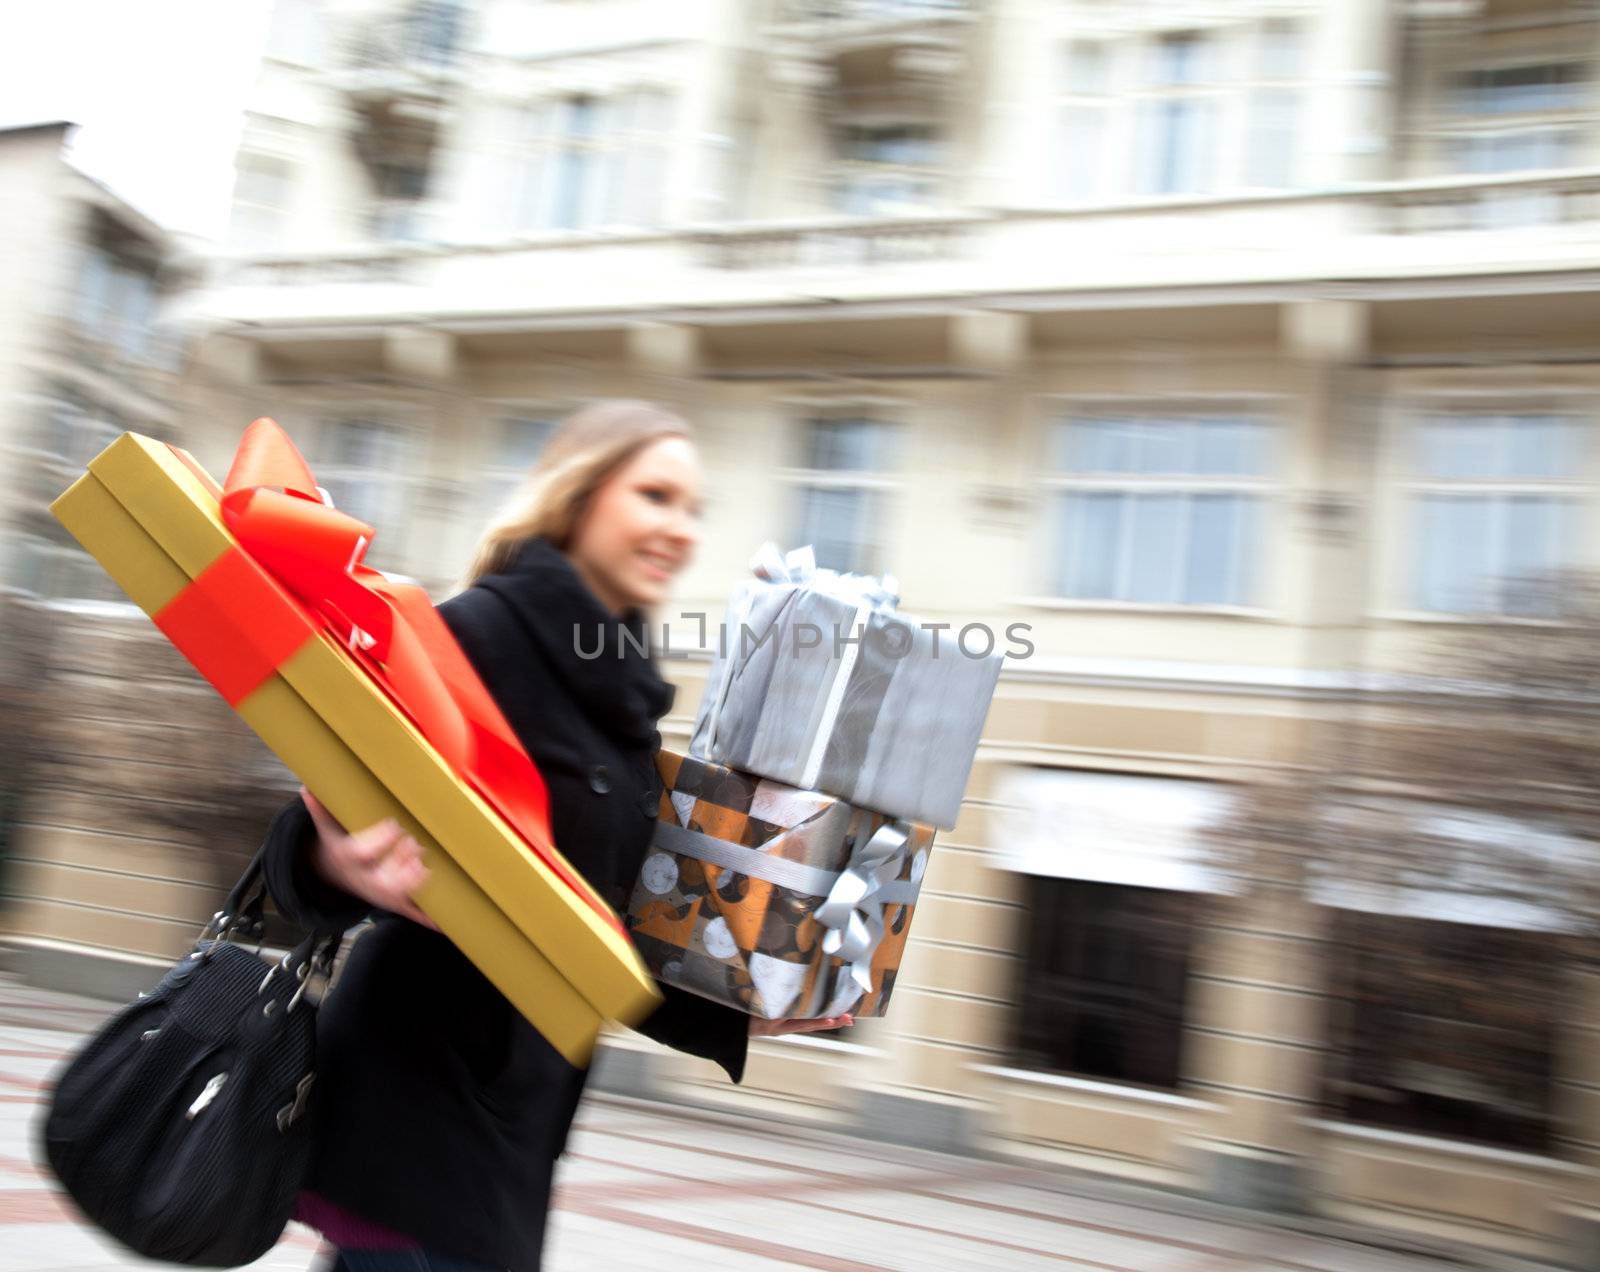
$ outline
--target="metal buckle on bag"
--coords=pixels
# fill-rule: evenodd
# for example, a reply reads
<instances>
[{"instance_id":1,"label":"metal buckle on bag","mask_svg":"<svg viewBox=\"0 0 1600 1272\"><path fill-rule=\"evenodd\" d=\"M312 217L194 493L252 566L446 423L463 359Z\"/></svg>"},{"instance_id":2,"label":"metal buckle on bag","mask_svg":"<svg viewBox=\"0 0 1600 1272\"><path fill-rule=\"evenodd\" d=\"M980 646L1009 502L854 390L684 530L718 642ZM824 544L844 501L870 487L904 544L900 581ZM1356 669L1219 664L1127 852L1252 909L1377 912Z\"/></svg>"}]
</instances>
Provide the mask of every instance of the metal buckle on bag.
<instances>
[{"instance_id":1,"label":"metal buckle on bag","mask_svg":"<svg viewBox=\"0 0 1600 1272\"><path fill-rule=\"evenodd\" d=\"M198 1096L186 1111L186 1120L192 1120L207 1108L217 1097L228 1078L227 1072L221 1072L211 1078Z\"/></svg>"},{"instance_id":2,"label":"metal buckle on bag","mask_svg":"<svg viewBox=\"0 0 1600 1272\"><path fill-rule=\"evenodd\" d=\"M309 976L310 968L309 962L303 962L298 967L296 973L299 984L288 1005L287 1010L292 1011L296 1008L304 996L310 984Z\"/></svg>"},{"instance_id":3,"label":"metal buckle on bag","mask_svg":"<svg viewBox=\"0 0 1600 1272\"><path fill-rule=\"evenodd\" d=\"M305 1075L296 1086L295 1099L289 1104L277 1111L276 1120L280 1133L285 1132L304 1112L315 1076L314 1071Z\"/></svg>"},{"instance_id":4,"label":"metal buckle on bag","mask_svg":"<svg viewBox=\"0 0 1600 1272\"><path fill-rule=\"evenodd\" d=\"M279 962L270 966L257 991L258 997L265 992L268 986L280 970L287 971L291 955L287 952Z\"/></svg>"}]
</instances>

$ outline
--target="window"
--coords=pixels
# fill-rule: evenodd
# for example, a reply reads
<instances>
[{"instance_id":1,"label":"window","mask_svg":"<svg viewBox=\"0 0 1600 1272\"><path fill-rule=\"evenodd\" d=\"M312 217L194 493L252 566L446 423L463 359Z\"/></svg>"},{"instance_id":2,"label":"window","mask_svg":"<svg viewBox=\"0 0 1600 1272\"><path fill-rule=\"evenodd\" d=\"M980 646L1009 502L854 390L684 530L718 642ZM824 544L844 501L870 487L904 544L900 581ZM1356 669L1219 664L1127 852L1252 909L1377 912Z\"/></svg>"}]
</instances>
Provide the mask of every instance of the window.
<instances>
[{"instance_id":1,"label":"window","mask_svg":"<svg viewBox=\"0 0 1600 1272\"><path fill-rule=\"evenodd\" d=\"M885 477L892 464L893 426L878 420L855 418L825 418L809 420L805 431L803 461L796 496L795 533L790 537L793 546L813 545L819 566L844 572L875 573L882 569Z\"/></svg>"},{"instance_id":2,"label":"window","mask_svg":"<svg viewBox=\"0 0 1600 1272\"><path fill-rule=\"evenodd\" d=\"M151 352L157 289L154 267L142 260L124 257L101 246L87 246L81 253L71 306L71 321L86 338L112 347L123 356L143 361Z\"/></svg>"},{"instance_id":3,"label":"window","mask_svg":"<svg viewBox=\"0 0 1600 1272\"><path fill-rule=\"evenodd\" d=\"M551 221L544 208L550 192L547 172L552 162L551 139L557 104L540 101L518 105L502 104L493 111L487 134L487 146L482 159L489 196L483 207L491 229L512 233L544 227Z\"/></svg>"},{"instance_id":4,"label":"window","mask_svg":"<svg viewBox=\"0 0 1600 1272\"><path fill-rule=\"evenodd\" d=\"M1161 36L1150 49L1147 88L1141 105L1140 192L1151 194L1202 193L1215 184L1214 146L1218 121L1213 42L1203 34L1190 32Z\"/></svg>"},{"instance_id":5,"label":"window","mask_svg":"<svg viewBox=\"0 0 1600 1272\"><path fill-rule=\"evenodd\" d=\"M251 248L269 248L280 244L287 216L292 180L292 168L288 161L274 156L259 153L241 155L233 197L231 236L238 245Z\"/></svg>"},{"instance_id":6,"label":"window","mask_svg":"<svg viewBox=\"0 0 1600 1272\"><path fill-rule=\"evenodd\" d=\"M358 418L338 420L322 432L323 454L312 467L338 508L376 528L374 547L381 568L392 568L404 559L415 469L413 438L408 431L394 424Z\"/></svg>"},{"instance_id":7,"label":"window","mask_svg":"<svg viewBox=\"0 0 1600 1272\"><path fill-rule=\"evenodd\" d=\"M1254 84L1247 95L1248 121L1245 185L1273 189L1295 185L1294 163L1297 150L1302 97L1299 81L1304 73L1304 39L1298 22L1271 21L1258 30L1255 51Z\"/></svg>"},{"instance_id":8,"label":"window","mask_svg":"<svg viewBox=\"0 0 1600 1272\"><path fill-rule=\"evenodd\" d=\"M934 199L942 153L935 127L925 122L884 124L849 123L840 131L832 199L837 210L854 215L889 215L928 206Z\"/></svg>"},{"instance_id":9,"label":"window","mask_svg":"<svg viewBox=\"0 0 1600 1272\"><path fill-rule=\"evenodd\" d=\"M1182 1036L1196 899L1193 894L1041 876L1027 876L1028 909L1022 953L1013 1057L1018 1066L1175 1090L1180 1085Z\"/></svg>"},{"instance_id":10,"label":"window","mask_svg":"<svg viewBox=\"0 0 1600 1272\"><path fill-rule=\"evenodd\" d=\"M1588 91L1584 64L1579 61L1471 70L1462 76L1459 83L1461 112L1465 114L1490 116L1568 111L1580 107Z\"/></svg>"},{"instance_id":11,"label":"window","mask_svg":"<svg viewBox=\"0 0 1600 1272\"><path fill-rule=\"evenodd\" d=\"M407 53L413 59L429 66L448 67L457 60L464 18L458 0L422 0L411 9L407 26Z\"/></svg>"},{"instance_id":12,"label":"window","mask_svg":"<svg viewBox=\"0 0 1600 1272\"><path fill-rule=\"evenodd\" d=\"M560 123L560 136L551 177L554 187L552 225L557 228L576 228L588 222L593 201L590 193L597 156L593 140L596 110L595 99L586 97L575 97L563 102Z\"/></svg>"},{"instance_id":13,"label":"window","mask_svg":"<svg viewBox=\"0 0 1600 1272\"><path fill-rule=\"evenodd\" d=\"M1072 419L1058 426L1048 480L1055 594L1069 598L1162 604L1249 606L1256 603L1261 517L1268 467L1268 429L1261 420L1229 417L1108 417Z\"/></svg>"},{"instance_id":14,"label":"window","mask_svg":"<svg viewBox=\"0 0 1600 1272\"><path fill-rule=\"evenodd\" d=\"M404 242L420 238L424 231L423 208L428 186L428 172L424 160L380 163L374 169L376 201L371 211L370 228L374 237L382 240Z\"/></svg>"},{"instance_id":15,"label":"window","mask_svg":"<svg viewBox=\"0 0 1600 1272\"><path fill-rule=\"evenodd\" d=\"M609 224L648 227L660 224L663 211L668 154L667 143L671 133L673 100L670 94L660 89L647 89L621 95L612 101L606 129L609 145L603 220Z\"/></svg>"},{"instance_id":16,"label":"window","mask_svg":"<svg viewBox=\"0 0 1600 1272\"><path fill-rule=\"evenodd\" d=\"M1548 1149L1553 1036L1559 1008L1553 988L1555 951L1548 936L1462 924L1339 911L1334 931L1330 1058L1323 1102L1331 1115L1354 1122L1535 1152Z\"/></svg>"},{"instance_id":17,"label":"window","mask_svg":"<svg viewBox=\"0 0 1600 1272\"><path fill-rule=\"evenodd\" d=\"M674 110L673 95L661 89L641 88L603 98L577 97L501 105L494 112L480 161L484 187L491 192L483 210L490 228L498 232L626 226L650 227L660 224L664 214Z\"/></svg>"},{"instance_id":18,"label":"window","mask_svg":"<svg viewBox=\"0 0 1600 1272\"><path fill-rule=\"evenodd\" d=\"M111 319L116 266L114 258L107 252L95 245L83 249L76 278L72 312L73 320L79 331L88 336L99 337L109 328Z\"/></svg>"},{"instance_id":19,"label":"window","mask_svg":"<svg viewBox=\"0 0 1600 1272\"><path fill-rule=\"evenodd\" d=\"M1540 63L1473 68L1457 76L1450 100L1455 117L1446 125L1444 141L1446 160L1454 170L1480 175L1572 167L1580 163L1586 130L1593 128L1593 91L1583 62L1552 61Z\"/></svg>"},{"instance_id":20,"label":"window","mask_svg":"<svg viewBox=\"0 0 1600 1272\"><path fill-rule=\"evenodd\" d=\"M1429 415L1417 430L1411 489L1416 529L1415 603L1421 610L1442 613L1535 616L1548 610L1553 575L1570 563L1578 532L1576 480L1580 466L1578 421L1556 414L1503 415L1474 413Z\"/></svg>"},{"instance_id":21,"label":"window","mask_svg":"<svg viewBox=\"0 0 1600 1272\"><path fill-rule=\"evenodd\" d=\"M557 426L557 420L548 416L527 416L517 415L502 419L489 464L485 468L483 485L486 507L494 511L502 508L530 471Z\"/></svg>"},{"instance_id":22,"label":"window","mask_svg":"<svg viewBox=\"0 0 1600 1272\"><path fill-rule=\"evenodd\" d=\"M1054 176L1055 195L1067 203L1087 202L1103 192L1108 160L1108 143L1113 100L1110 95L1109 54L1106 44L1077 41L1065 47L1064 76L1057 107L1057 143Z\"/></svg>"},{"instance_id":23,"label":"window","mask_svg":"<svg viewBox=\"0 0 1600 1272\"><path fill-rule=\"evenodd\" d=\"M148 273L139 269L118 270L114 307L118 318L114 338L118 351L126 357L143 361L152 347L152 324L156 303L155 279Z\"/></svg>"},{"instance_id":24,"label":"window","mask_svg":"<svg viewBox=\"0 0 1600 1272\"><path fill-rule=\"evenodd\" d=\"M1488 175L1572 166L1581 144L1581 136L1577 130L1557 128L1508 130L1468 135L1459 139L1455 146L1456 165L1463 172Z\"/></svg>"},{"instance_id":25,"label":"window","mask_svg":"<svg viewBox=\"0 0 1600 1272\"><path fill-rule=\"evenodd\" d=\"M75 471L81 469L126 428L125 421L108 409L97 407L69 386L57 384L44 401L36 436L38 450L51 458L61 461L64 467Z\"/></svg>"},{"instance_id":26,"label":"window","mask_svg":"<svg viewBox=\"0 0 1600 1272\"><path fill-rule=\"evenodd\" d=\"M38 534L25 533L14 536L10 541L8 584L20 591L36 597L61 600L89 600L103 602L126 602L126 597L98 562L76 545L57 541Z\"/></svg>"}]
</instances>

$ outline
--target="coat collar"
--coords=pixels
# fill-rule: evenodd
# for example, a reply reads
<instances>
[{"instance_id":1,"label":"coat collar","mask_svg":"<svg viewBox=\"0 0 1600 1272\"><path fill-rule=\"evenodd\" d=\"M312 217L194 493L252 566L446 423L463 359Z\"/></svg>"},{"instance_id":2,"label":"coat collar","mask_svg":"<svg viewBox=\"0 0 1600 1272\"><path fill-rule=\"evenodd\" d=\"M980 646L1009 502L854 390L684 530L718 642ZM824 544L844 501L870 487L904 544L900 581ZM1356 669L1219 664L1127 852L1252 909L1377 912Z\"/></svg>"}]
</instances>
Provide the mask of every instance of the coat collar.
<instances>
[{"instance_id":1,"label":"coat collar","mask_svg":"<svg viewBox=\"0 0 1600 1272\"><path fill-rule=\"evenodd\" d=\"M477 583L497 593L512 606L541 654L599 728L621 739L641 743L656 738L656 721L671 708L676 689L661 677L652 658L645 613L633 608L619 618L606 609L580 577L568 558L547 539L535 538L525 543L509 566Z\"/></svg>"}]
</instances>

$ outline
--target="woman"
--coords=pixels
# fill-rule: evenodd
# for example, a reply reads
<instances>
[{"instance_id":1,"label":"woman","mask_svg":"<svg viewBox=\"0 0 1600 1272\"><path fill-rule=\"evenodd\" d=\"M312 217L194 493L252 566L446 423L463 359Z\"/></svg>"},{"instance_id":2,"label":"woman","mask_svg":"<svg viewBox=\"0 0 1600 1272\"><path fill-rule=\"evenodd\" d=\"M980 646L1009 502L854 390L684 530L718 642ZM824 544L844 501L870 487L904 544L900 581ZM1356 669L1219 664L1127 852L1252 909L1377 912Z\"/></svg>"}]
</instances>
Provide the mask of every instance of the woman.
<instances>
[{"instance_id":1,"label":"woman","mask_svg":"<svg viewBox=\"0 0 1600 1272\"><path fill-rule=\"evenodd\" d=\"M307 792L269 830L265 853L267 883L282 911L309 929L340 930L374 912L376 923L357 941L318 1019L317 1148L299 1214L340 1250L334 1268L355 1272L425 1268L441 1272L538 1269L555 1162L564 1146L585 1081L426 918L410 898L426 877L417 844L391 822L347 834ZM555 844L614 907L626 903L651 836L660 790L652 761L673 692L644 653L647 609L659 604L698 543L701 475L686 423L647 403L613 400L577 412L552 438L509 512L489 528L475 553L467 589L438 608L547 781ZM833 1028L851 1020L762 1022L707 1000L663 986L665 1002L639 1029L667 1045L714 1060L739 1082L749 1035ZM597 630L605 635L604 656L594 657Z\"/></svg>"}]
</instances>

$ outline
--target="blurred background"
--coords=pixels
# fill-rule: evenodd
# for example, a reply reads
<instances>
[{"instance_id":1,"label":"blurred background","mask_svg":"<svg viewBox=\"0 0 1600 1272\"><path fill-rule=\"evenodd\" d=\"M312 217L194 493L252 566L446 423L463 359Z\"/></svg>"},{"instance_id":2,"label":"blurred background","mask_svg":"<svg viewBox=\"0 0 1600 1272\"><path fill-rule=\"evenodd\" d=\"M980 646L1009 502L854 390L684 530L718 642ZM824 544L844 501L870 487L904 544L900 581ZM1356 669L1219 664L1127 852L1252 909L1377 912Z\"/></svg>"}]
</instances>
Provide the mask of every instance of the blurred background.
<instances>
[{"instance_id":1,"label":"blurred background","mask_svg":"<svg viewBox=\"0 0 1600 1272\"><path fill-rule=\"evenodd\" d=\"M840 1035L761 1042L743 1086L628 1034L607 1042L600 1080L633 1093L1107 1175L1541 1256L1600 1250L1600 591L1600 4L1578 0L276 0L268 5L78 6L13 42L0 152L0 628L0 950L10 971L36 985L129 996L188 944L294 784L45 511L91 456L124 428L183 444L219 477L245 424L266 413L285 425L339 503L380 528L370 559L447 596L480 528L568 409L600 395L660 398L696 423L710 476L705 546L666 614L665 666L680 688L666 744L684 743L709 664L700 633L762 540L815 544L822 565L896 574L908 613L933 622L1031 625L1032 655L1008 658L958 827L940 838L891 1015ZM44 107L67 65L95 89L78 133Z\"/></svg>"}]
</instances>

